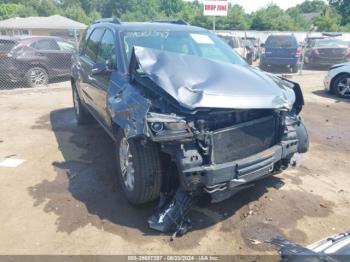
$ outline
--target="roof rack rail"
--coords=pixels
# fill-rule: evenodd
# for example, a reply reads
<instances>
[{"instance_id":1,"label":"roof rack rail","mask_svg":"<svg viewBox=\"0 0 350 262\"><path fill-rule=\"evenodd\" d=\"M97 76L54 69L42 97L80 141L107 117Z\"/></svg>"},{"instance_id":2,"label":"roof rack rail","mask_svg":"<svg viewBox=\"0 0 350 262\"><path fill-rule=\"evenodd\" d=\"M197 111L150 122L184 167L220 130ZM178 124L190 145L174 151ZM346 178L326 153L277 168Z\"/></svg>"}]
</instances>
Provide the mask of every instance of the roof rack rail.
<instances>
[{"instance_id":1,"label":"roof rack rail","mask_svg":"<svg viewBox=\"0 0 350 262\"><path fill-rule=\"evenodd\" d=\"M322 34L323 36L332 37L338 37L342 36L342 33L332 32L323 32Z\"/></svg>"},{"instance_id":2,"label":"roof rack rail","mask_svg":"<svg viewBox=\"0 0 350 262\"><path fill-rule=\"evenodd\" d=\"M121 24L121 21L117 18L113 18L114 17L110 18L105 18L99 19L93 22L95 23L92 24L104 23L108 23Z\"/></svg>"},{"instance_id":3,"label":"roof rack rail","mask_svg":"<svg viewBox=\"0 0 350 262\"><path fill-rule=\"evenodd\" d=\"M167 23L181 25L190 25L189 23L184 20L180 19L177 19L173 20L156 20L151 22L160 23Z\"/></svg>"}]
</instances>

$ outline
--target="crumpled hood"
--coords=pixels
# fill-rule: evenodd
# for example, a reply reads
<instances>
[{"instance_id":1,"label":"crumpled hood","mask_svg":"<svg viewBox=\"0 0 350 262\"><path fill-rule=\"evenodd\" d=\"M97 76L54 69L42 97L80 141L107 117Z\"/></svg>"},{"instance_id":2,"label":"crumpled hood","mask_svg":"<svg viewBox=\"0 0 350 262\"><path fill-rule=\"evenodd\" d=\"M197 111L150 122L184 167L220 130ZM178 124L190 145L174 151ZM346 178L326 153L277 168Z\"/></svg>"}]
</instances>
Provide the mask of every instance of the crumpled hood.
<instances>
[{"instance_id":1,"label":"crumpled hood","mask_svg":"<svg viewBox=\"0 0 350 262\"><path fill-rule=\"evenodd\" d=\"M140 47L134 47L134 54L138 64L143 73L147 75L150 79L177 101L182 106L188 109L193 110L199 108L221 108L244 109L291 109L295 101L295 95L292 89L293 85L275 76L263 72L258 69L248 66L237 65L214 61L195 56L162 51L158 50Z\"/></svg>"}]
</instances>

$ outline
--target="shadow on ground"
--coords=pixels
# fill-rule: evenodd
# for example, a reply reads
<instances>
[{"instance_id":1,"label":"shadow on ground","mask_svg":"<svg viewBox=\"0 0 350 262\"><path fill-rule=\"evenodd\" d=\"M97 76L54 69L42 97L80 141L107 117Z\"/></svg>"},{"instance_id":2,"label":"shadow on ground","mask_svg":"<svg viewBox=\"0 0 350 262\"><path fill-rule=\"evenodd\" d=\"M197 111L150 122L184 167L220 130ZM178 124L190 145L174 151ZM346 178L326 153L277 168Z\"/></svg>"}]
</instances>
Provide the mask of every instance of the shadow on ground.
<instances>
[{"instance_id":1,"label":"shadow on ground","mask_svg":"<svg viewBox=\"0 0 350 262\"><path fill-rule=\"evenodd\" d=\"M312 93L317 96L334 100L337 103L345 102L350 103L350 98L341 98L337 96L334 94L328 92L324 90L316 90L318 91L313 91Z\"/></svg>"},{"instance_id":2,"label":"shadow on ground","mask_svg":"<svg viewBox=\"0 0 350 262\"><path fill-rule=\"evenodd\" d=\"M54 180L46 180L28 189L35 201L34 206L43 205L45 213L54 213L57 217L57 231L70 233L87 226L92 226L104 231L117 235L130 242L149 243L148 237L140 237L140 233L145 236L152 234L156 240L165 236L148 228L147 221L157 203L152 203L145 206L132 206L125 200L118 182L114 165L114 147L113 142L99 125L81 127L76 124L73 108L52 111L50 115L39 118L33 129L52 129L56 137L59 149L65 161L53 163L53 167L57 174ZM206 236L206 231L202 229L214 226L223 221L230 220L220 226L225 233L242 228L242 237L248 239L255 236L260 232L252 229L258 227L264 218L265 214L243 222L249 210L249 204L263 198L258 208L272 204L287 210L298 202L295 198L308 199L313 200L312 195L292 192L290 198L281 195L285 202L272 203L266 198L266 194L270 189L283 187L283 183L278 177L269 177L256 183L256 186L248 189L228 200L219 204L211 205L206 199L202 199L190 214L194 227L190 233L177 242L173 242L172 247L179 250L188 249L199 245L199 241ZM313 209L308 206L305 212L298 212L293 216L287 216L283 221L285 225L292 228L296 226L296 221ZM270 234L279 233L280 224L264 226ZM272 208L272 218L279 222L279 210ZM317 205L318 201L323 201L316 198L309 206ZM318 212L310 215L320 216ZM229 234L230 240L234 236ZM322 217L327 214L320 213ZM49 123L44 123L46 118Z\"/></svg>"}]
</instances>

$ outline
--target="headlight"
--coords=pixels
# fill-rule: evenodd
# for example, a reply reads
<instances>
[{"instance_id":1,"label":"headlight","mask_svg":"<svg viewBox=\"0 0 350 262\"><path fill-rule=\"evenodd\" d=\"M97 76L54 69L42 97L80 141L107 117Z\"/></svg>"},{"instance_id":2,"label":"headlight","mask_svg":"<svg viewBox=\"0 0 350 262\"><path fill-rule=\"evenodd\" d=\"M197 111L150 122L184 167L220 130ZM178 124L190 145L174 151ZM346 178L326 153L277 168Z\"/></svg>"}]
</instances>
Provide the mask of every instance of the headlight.
<instances>
[{"instance_id":1,"label":"headlight","mask_svg":"<svg viewBox=\"0 0 350 262\"><path fill-rule=\"evenodd\" d=\"M192 137L192 134L191 130L186 121L183 117L176 116L175 114L170 114L170 115L154 113L148 113L147 118L148 127L150 128L154 140L165 140L183 138Z\"/></svg>"}]
</instances>

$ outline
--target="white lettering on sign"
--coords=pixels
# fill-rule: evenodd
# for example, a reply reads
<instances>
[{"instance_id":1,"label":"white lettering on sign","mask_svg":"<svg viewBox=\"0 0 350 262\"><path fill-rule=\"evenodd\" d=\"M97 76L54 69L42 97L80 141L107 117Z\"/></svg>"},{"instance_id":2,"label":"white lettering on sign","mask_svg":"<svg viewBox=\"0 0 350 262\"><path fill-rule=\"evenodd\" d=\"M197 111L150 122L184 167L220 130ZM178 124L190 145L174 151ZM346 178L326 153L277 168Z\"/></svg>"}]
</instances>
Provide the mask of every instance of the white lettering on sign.
<instances>
[{"instance_id":1,"label":"white lettering on sign","mask_svg":"<svg viewBox=\"0 0 350 262\"><path fill-rule=\"evenodd\" d=\"M227 16L228 12L228 2L225 0L219 0L215 1L211 0L212 1L204 1L203 5L204 11L204 16Z\"/></svg>"}]
</instances>

